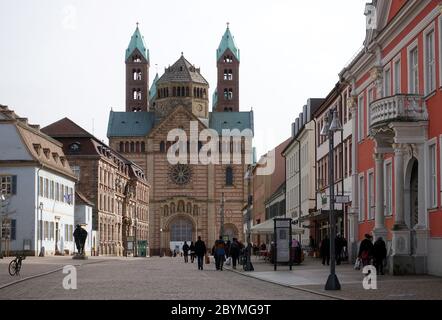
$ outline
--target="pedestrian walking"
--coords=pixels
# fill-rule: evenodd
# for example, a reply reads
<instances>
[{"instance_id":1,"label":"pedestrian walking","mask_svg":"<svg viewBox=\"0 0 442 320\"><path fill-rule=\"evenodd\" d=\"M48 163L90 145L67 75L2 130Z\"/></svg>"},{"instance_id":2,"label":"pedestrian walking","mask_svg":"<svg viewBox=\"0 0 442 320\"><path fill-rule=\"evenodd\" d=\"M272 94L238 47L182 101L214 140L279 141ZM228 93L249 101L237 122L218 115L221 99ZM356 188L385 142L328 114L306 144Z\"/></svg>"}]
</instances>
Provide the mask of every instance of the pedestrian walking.
<instances>
[{"instance_id":1,"label":"pedestrian walking","mask_svg":"<svg viewBox=\"0 0 442 320\"><path fill-rule=\"evenodd\" d=\"M385 242L382 237L379 237L375 243L374 242L373 249L374 263L378 274L384 275L384 271L383 269L384 265L384 261L386 260L387 255L387 251Z\"/></svg>"},{"instance_id":2,"label":"pedestrian walking","mask_svg":"<svg viewBox=\"0 0 442 320\"><path fill-rule=\"evenodd\" d=\"M206 254L207 249L206 248L205 242L201 240L201 236L198 236L198 240L195 244L195 255L197 256L198 270L203 270L204 262L204 258Z\"/></svg>"},{"instance_id":3,"label":"pedestrian walking","mask_svg":"<svg viewBox=\"0 0 442 320\"><path fill-rule=\"evenodd\" d=\"M230 255L232 259L232 263L233 269L236 269L237 262L239 261L240 251L241 251L240 244L237 239L238 238L233 238L233 241L230 248Z\"/></svg>"},{"instance_id":4,"label":"pedestrian walking","mask_svg":"<svg viewBox=\"0 0 442 320\"><path fill-rule=\"evenodd\" d=\"M342 238L340 234L338 234L335 239L335 252L336 264L339 265L341 264L341 262L343 246Z\"/></svg>"},{"instance_id":5,"label":"pedestrian walking","mask_svg":"<svg viewBox=\"0 0 442 320\"><path fill-rule=\"evenodd\" d=\"M214 246L215 250L214 251L215 254L216 270L223 271L223 267L225 256L225 252L226 246L222 236L221 237L220 235L219 240L216 241Z\"/></svg>"},{"instance_id":6,"label":"pedestrian walking","mask_svg":"<svg viewBox=\"0 0 442 320\"><path fill-rule=\"evenodd\" d=\"M192 240L190 247L190 251L191 263L194 263L195 255L195 246Z\"/></svg>"},{"instance_id":7,"label":"pedestrian walking","mask_svg":"<svg viewBox=\"0 0 442 320\"><path fill-rule=\"evenodd\" d=\"M330 240L327 235L326 235L324 239L322 240L320 250L321 255L322 259L322 263L324 266L326 261L328 266L330 263Z\"/></svg>"},{"instance_id":8,"label":"pedestrian walking","mask_svg":"<svg viewBox=\"0 0 442 320\"><path fill-rule=\"evenodd\" d=\"M184 259L185 263L188 263L188 257L190 248L188 244L186 243L188 242L184 242L184 244L182 248L184 255Z\"/></svg>"},{"instance_id":9,"label":"pedestrian walking","mask_svg":"<svg viewBox=\"0 0 442 320\"><path fill-rule=\"evenodd\" d=\"M365 234L365 239L361 242L358 255L362 262L362 267L364 267L370 264L370 262L373 257L373 249L372 236L368 234Z\"/></svg>"}]
</instances>

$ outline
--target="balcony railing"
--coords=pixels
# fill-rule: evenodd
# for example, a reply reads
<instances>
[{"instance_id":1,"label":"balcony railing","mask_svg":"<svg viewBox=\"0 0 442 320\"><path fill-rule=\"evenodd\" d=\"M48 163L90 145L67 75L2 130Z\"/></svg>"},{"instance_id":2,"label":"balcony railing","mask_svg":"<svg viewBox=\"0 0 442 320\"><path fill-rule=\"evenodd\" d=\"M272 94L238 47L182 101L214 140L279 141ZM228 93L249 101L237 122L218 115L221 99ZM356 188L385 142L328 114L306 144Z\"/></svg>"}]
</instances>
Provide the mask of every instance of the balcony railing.
<instances>
[{"instance_id":1,"label":"balcony railing","mask_svg":"<svg viewBox=\"0 0 442 320\"><path fill-rule=\"evenodd\" d=\"M428 119L428 114L425 101L421 95L396 95L394 96L388 97L374 101L370 106L371 110L371 127L378 127L390 122L395 122L400 121L404 122L427 121Z\"/></svg>"}]
</instances>

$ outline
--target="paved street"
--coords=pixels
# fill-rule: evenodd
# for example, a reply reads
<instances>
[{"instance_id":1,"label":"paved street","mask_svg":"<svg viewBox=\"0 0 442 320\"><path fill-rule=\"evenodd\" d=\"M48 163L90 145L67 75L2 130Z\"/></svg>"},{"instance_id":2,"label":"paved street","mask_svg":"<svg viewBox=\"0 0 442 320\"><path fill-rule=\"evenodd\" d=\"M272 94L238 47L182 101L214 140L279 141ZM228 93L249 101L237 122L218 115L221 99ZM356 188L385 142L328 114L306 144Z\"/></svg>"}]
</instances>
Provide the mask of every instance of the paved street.
<instances>
[{"instance_id":1,"label":"paved street","mask_svg":"<svg viewBox=\"0 0 442 320\"><path fill-rule=\"evenodd\" d=\"M22 279L40 273L56 270L67 264L83 264L77 268L78 276L78 290L66 290L62 288L63 279L66 275L60 270L54 273L24 281L1 289L8 282L19 280L9 276L7 269L7 264L11 259L6 259L0 262L0 295L0 299L120 299L208 300L219 299L223 300L240 299L282 300L293 299L297 300L328 299L323 296L283 287L256 279L252 279L229 271L220 272L214 270L214 265L206 266L206 270L198 272L196 264L184 264L182 258L150 258L146 259L104 258L92 258L87 261L81 262L75 261L67 257L55 258L28 258L24 263L20 278Z\"/></svg>"}]
</instances>

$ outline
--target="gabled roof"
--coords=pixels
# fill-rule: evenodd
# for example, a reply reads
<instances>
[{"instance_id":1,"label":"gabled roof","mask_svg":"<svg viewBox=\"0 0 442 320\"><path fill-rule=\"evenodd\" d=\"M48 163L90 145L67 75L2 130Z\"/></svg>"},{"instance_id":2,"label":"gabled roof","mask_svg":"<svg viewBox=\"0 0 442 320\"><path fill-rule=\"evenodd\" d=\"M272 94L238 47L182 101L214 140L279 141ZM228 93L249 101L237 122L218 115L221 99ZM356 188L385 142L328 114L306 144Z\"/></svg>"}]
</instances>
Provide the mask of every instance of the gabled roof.
<instances>
[{"instance_id":1,"label":"gabled roof","mask_svg":"<svg viewBox=\"0 0 442 320\"><path fill-rule=\"evenodd\" d=\"M240 61L240 51L237 47L235 43L234 38L231 33L228 25L226 29L226 30L221 40L221 41L217 50L217 61L220 61L219 60L226 51L228 48L232 52L238 61Z\"/></svg>"},{"instance_id":2,"label":"gabled roof","mask_svg":"<svg viewBox=\"0 0 442 320\"><path fill-rule=\"evenodd\" d=\"M242 131L246 129L251 129L254 135L254 130L253 111L248 112L211 112L209 116L209 128L216 130L220 134L222 134L222 130L225 129L233 130L236 129Z\"/></svg>"},{"instance_id":3,"label":"gabled roof","mask_svg":"<svg viewBox=\"0 0 442 320\"><path fill-rule=\"evenodd\" d=\"M78 191L75 191L75 194L76 198L75 202L77 205L81 204L86 205L92 207L96 206L94 204L94 203L87 199L85 195L84 195Z\"/></svg>"},{"instance_id":4,"label":"gabled roof","mask_svg":"<svg viewBox=\"0 0 442 320\"><path fill-rule=\"evenodd\" d=\"M66 117L45 127L41 131L50 136L54 138L65 137L92 137L94 136L68 118Z\"/></svg>"},{"instance_id":5,"label":"gabled roof","mask_svg":"<svg viewBox=\"0 0 442 320\"><path fill-rule=\"evenodd\" d=\"M154 79L149 92L149 101L151 101L156 98L157 94L157 83L159 79L159 77L158 73L157 73Z\"/></svg>"},{"instance_id":6,"label":"gabled roof","mask_svg":"<svg viewBox=\"0 0 442 320\"><path fill-rule=\"evenodd\" d=\"M166 68L165 72L158 81L158 84L166 82L192 82L201 84L208 85L208 83L204 77L200 73L200 69L192 65L189 61L185 59L183 55L170 67Z\"/></svg>"},{"instance_id":7,"label":"gabled roof","mask_svg":"<svg viewBox=\"0 0 442 320\"><path fill-rule=\"evenodd\" d=\"M133 34L130 41L128 48L127 47L125 59L127 61L131 54L137 49L143 56L148 62L149 60L149 51L146 47L145 43L144 42L144 38L141 34L137 25L136 29Z\"/></svg>"},{"instance_id":8,"label":"gabled roof","mask_svg":"<svg viewBox=\"0 0 442 320\"><path fill-rule=\"evenodd\" d=\"M107 136L108 138L117 137L143 137L148 135L154 126L155 120L155 114L152 112L115 112L111 111L109 117Z\"/></svg>"}]
</instances>

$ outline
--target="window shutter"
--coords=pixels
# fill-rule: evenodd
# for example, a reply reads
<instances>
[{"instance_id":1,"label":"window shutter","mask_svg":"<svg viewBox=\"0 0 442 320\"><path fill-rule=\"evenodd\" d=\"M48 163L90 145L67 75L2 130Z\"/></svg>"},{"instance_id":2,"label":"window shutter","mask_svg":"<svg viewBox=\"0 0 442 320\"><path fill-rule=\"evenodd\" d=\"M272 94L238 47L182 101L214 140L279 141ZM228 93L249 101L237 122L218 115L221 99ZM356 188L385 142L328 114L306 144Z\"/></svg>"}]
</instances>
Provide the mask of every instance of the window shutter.
<instances>
[{"instance_id":1,"label":"window shutter","mask_svg":"<svg viewBox=\"0 0 442 320\"><path fill-rule=\"evenodd\" d=\"M15 220L11 220L11 240L16 240L16 220L14 219Z\"/></svg>"},{"instance_id":2,"label":"window shutter","mask_svg":"<svg viewBox=\"0 0 442 320\"><path fill-rule=\"evenodd\" d=\"M12 176L12 186L11 191L12 189L12 195L16 195L17 193L17 176Z\"/></svg>"}]
</instances>

